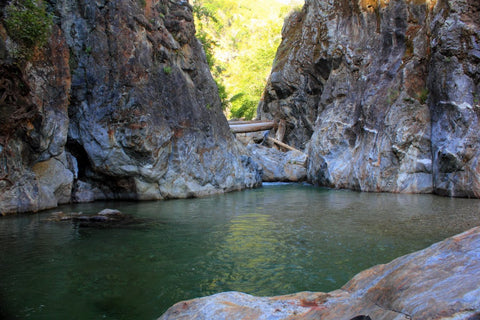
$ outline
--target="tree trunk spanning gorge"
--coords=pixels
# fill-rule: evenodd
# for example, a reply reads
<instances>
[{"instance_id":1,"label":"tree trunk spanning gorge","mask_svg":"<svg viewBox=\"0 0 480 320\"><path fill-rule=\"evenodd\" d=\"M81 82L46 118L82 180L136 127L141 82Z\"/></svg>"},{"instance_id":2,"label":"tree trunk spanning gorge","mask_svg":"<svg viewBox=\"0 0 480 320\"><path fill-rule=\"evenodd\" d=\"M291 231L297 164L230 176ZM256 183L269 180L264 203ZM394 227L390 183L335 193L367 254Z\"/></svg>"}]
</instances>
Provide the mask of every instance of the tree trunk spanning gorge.
<instances>
[{"instance_id":1,"label":"tree trunk spanning gorge","mask_svg":"<svg viewBox=\"0 0 480 320\"><path fill-rule=\"evenodd\" d=\"M308 180L320 185L369 191L436 193L444 195L480 197L479 128L480 98L480 5L478 1L456 0L338 0L307 0L303 10L290 16L283 29L283 40L278 50L271 75L258 110L261 119L287 120L286 142L306 151L309 157Z\"/></svg>"},{"instance_id":2,"label":"tree trunk spanning gorge","mask_svg":"<svg viewBox=\"0 0 480 320\"><path fill-rule=\"evenodd\" d=\"M46 47L34 50L28 62L13 59L18 45L3 18L0 27L0 213L22 212L53 207L60 203L101 199L159 199L198 196L256 186L261 181L258 169L232 136L221 108L216 86L210 74L201 45L195 38L191 6L185 1L154 1L121 0L117 1L57 0L48 2L55 16L52 34Z\"/></svg>"}]
</instances>

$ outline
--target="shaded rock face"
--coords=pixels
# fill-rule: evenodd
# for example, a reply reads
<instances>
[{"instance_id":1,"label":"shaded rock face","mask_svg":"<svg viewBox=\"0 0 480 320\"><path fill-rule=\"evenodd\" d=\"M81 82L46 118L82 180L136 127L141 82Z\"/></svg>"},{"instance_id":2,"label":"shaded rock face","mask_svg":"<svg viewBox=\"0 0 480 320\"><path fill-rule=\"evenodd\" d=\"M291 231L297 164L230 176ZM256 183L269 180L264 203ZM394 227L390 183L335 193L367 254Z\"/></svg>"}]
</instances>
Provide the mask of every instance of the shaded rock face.
<instances>
[{"instance_id":1,"label":"shaded rock face","mask_svg":"<svg viewBox=\"0 0 480 320\"><path fill-rule=\"evenodd\" d=\"M270 297L257 297L237 292L229 292L178 303L169 309L160 319L164 320L171 319L291 319L348 319L354 320L367 319L389 320L414 319L454 319L471 320L480 318L480 259L480 228L478 227L433 245L427 249L398 258L388 264L376 266L360 273L339 290L326 293L303 292L286 296Z\"/></svg>"},{"instance_id":2,"label":"shaded rock face","mask_svg":"<svg viewBox=\"0 0 480 320\"><path fill-rule=\"evenodd\" d=\"M67 1L58 1L57 6L72 54L72 85L70 110L71 120L68 147L79 161L78 179L100 189L93 197L102 198L159 199L198 196L255 186L259 181L258 174L247 158L239 158L240 147L235 144L221 109L216 86L210 74L200 43L196 40L191 8L186 2L158 1L154 3L147 0L144 8L135 1L86 1L82 3Z\"/></svg>"},{"instance_id":3,"label":"shaded rock face","mask_svg":"<svg viewBox=\"0 0 480 320\"><path fill-rule=\"evenodd\" d=\"M286 142L306 151L309 156L308 179L314 183L331 187L375 191L427 193L432 192L456 196L478 196L477 152L478 140L473 132L478 130L477 122L479 87L478 50L480 35L477 4L461 0L421 1L394 0L390 1L329 1L309 0L302 11L291 15L283 29L283 37L258 113L263 119L287 120Z\"/></svg>"},{"instance_id":4,"label":"shaded rock face","mask_svg":"<svg viewBox=\"0 0 480 320\"><path fill-rule=\"evenodd\" d=\"M277 149L267 147L257 144L248 144L247 149L256 163L262 168L262 181L267 182L300 182L306 180L306 155L299 151L293 151L283 152Z\"/></svg>"},{"instance_id":5,"label":"shaded rock face","mask_svg":"<svg viewBox=\"0 0 480 320\"><path fill-rule=\"evenodd\" d=\"M437 4L435 19L431 22L432 36L432 55L429 67L428 85L431 93L429 102L431 111L432 123L432 142L434 183L435 191L440 194L457 196L480 197L480 166L479 162L480 150L480 140L478 135L480 110L480 3L476 1L451 1Z\"/></svg>"},{"instance_id":6,"label":"shaded rock face","mask_svg":"<svg viewBox=\"0 0 480 320\"><path fill-rule=\"evenodd\" d=\"M257 186L260 182L260 171L234 139L222 112L216 86L210 74L202 47L196 39L191 7L186 1L148 1L124 0L116 1L49 1L49 7L55 15L53 31L48 45L38 50L29 62L19 64L12 57L11 40L6 29L0 24L1 111L0 120L0 213L40 210L71 201L91 201L99 199L160 199L199 196Z\"/></svg>"},{"instance_id":7,"label":"shaded rock face","mask_svg":"<svg viewBox=\"0 0 480 320\"><path fill-rule=\"evenodd\" d=\"M29 63L16 63L9 54L10 40L2 24L0 24L0 61L0 213L18 212L45 209L70 201L70 195L73 182L73 175L69 168L68 156L64 147L66 143L69 119L67 114L68 96L71 80L68 64L68 51L63 34L57 27L53 28L52 35L46 47L35 52Z\"/></svg>"}]
</instances>

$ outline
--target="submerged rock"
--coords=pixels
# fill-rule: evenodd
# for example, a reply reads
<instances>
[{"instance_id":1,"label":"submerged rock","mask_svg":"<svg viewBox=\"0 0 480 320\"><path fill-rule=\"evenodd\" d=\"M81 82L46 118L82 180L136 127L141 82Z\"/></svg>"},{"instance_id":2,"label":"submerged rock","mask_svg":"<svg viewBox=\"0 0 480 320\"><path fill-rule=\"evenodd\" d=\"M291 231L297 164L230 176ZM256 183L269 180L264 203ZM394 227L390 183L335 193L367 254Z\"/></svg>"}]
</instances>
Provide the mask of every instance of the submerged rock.
<instances>
[{"instance_id":1,"label":"submerged rock","mask_svg":"<svg viewBox=\"0 0 480 320\"><path fill-rule=\"evenodd\" d=\"M59 212L53 213L51 217L46 220L48 221L55 222L70 221L81 228L115 228L122 227L143 225L148 222L144 219L141 219L128 214L124 214L118 210L112 209L104 209L96 214L90 215L79 213L67 213Z\"/></svg>"},{"instance_id":2,"label":"submerged rock","mask_svg":"<svg viewBox=\"0 0 480 320\"><path fill-rule=\"evenodd\" d=\"M221 319L320 319L324 320L353 319L395 320L408 319L448 319L471 320L480 318L480 226L433 245L425 249L396 259L388 264L376 266L360 273L340 289L329 293L302 292L290 295L274 297L257 297L237 292L228 292L178 303L169 309L159 320L180 319L212 320Z\"/></svg>"}]
</instances>

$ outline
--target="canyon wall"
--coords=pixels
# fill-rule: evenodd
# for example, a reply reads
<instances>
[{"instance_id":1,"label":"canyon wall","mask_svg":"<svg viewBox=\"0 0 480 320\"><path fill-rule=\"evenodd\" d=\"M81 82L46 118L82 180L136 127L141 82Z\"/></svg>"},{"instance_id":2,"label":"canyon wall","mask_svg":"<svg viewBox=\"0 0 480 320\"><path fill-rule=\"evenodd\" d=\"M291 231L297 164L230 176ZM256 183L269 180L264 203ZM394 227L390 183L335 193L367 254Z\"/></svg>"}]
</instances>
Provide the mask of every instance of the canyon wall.
<instances>
[{"instance_id":1,"label":"canyon wall","mask_svg":"<svg viewBox=\"0 0 480 320\"><path fill-rule=\"evenodd\" d=\"M302 11L292 13L286 22L282 33L283 39L276 56L270 77L258 110L261 119L287 120L286 142L306 151L309 157L308 179L318 185L367 191L426 193L433 192L449 196L480 197L478 118L480 113L480 4L474 1L458 0L331 0L307 0Z\"/></svg>"},{"instance_id":2,"label":"canyon wall","mask_svg":"<svg viewBox=\"0 0 480 320\"><path fill-rule=\"evenodd\" d=\"M20 45L12 27L8 28L6 6L1 5L0 45L0 214L33 211L54 207L62 203L112 199L149 200L200 196L257 186L261 181L259 169L233 137L223 114L216 86L211 76L202 47L196 38L191 6L185 1L117 0L48 1L47 11L54 18L47 44L31 50L28 57L18 55Z\"/></svg>"}]
</instances>

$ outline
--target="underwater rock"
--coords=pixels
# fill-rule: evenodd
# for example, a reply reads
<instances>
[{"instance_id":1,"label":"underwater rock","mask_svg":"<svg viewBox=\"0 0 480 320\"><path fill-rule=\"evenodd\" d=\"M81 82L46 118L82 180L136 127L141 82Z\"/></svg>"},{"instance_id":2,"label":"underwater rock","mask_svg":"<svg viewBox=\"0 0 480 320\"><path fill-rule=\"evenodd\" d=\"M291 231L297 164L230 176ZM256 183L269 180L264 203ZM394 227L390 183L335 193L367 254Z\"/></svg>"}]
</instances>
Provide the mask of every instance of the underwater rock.
<instances>
[{"instance_id":1,"label":"underwater rock","mask_svg":"<svg viewBox=\"0 0 480 320\"><path fill-rule=\"evenodd\" d=\"M128 214L124 214L120 211L115 209L105 209L95 214L69 213L58 212L54 213L46 220L48 221L55 222L70 221L80 228L115 228L142 225L149 222L145 219L139 218Z\"/></svg>"},{"instance_id":2,"label":"underwater rock","mask_svg":"<svg viewBox=\"0 0 480 320\"><path fill-rule=\"evenodd\" d=\"M257 297L237 292L228 292L177 303L168 310L159 320L181 319L200 320L241 319L272 319L283 320L320 319L324 320L355 319L392 320L415 319L451 319L466 320L479 319L480 313L480 226L435 244L423 250L400 257L387 264L375 266L358 274L340 289L327 293L302 292L290 295L271 297Z\"/></svg>"}]
</instances>

